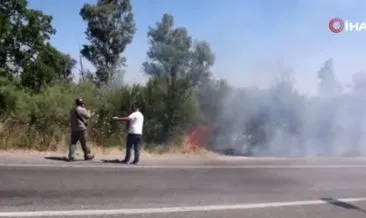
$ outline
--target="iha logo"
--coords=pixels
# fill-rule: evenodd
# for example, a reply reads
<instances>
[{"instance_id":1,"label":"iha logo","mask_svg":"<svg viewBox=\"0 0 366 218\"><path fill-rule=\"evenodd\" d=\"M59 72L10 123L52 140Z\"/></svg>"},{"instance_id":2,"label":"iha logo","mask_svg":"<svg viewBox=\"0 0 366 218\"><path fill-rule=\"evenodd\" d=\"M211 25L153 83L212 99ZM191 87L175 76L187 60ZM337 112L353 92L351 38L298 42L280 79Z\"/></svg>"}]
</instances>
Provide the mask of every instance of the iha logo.
<instances>
[{"instance_id":1,"label":"iha logo","mask_svg":"<svg viewBox=\"0 0 366 218\"><path fill-rule=\"evenodd\" d=\"M331 32L335 33L339 33L343 31L344 29L344 21L342 19L338 18L334 18L330 20L329 24L329 28Z\"/></svg>"},{"instance_id":2,"label":"iha logo","mask_svg":"<svg viewBox=\"0 0 366 218\"><path fill-rule=\"evenodd\" d=\"M344 31L349 32L357 31L355 32L357 32L366 30L366 23L364 22L351 22L347 20L344 20L340 18L332 18L329 22L329 28L331 32L336 33L340 33Z\"/></svg>"}]
</instances>

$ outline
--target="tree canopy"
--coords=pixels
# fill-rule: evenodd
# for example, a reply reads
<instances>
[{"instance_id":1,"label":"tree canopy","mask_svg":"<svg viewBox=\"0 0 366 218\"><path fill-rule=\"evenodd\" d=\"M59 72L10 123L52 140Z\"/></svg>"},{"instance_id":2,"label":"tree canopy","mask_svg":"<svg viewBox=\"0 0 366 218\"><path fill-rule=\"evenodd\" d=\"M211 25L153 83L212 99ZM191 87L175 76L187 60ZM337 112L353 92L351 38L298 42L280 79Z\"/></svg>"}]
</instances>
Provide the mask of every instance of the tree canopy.
<instances>
[{"instance_id":1,"label":"tree canopy","mask_svg":"<svg viewBox=\"0 0 366 218\"><path fill-rule=\"evenodd\" d=\"M18 80L23 86L28 88L33 91L39 91L47 85L56 80L69 80L71 75L71 71L76 62L69 56L64 54L52 46L49 42L50 38L56 31L52 26L52 16L46 15L41 11L27 8L27 0L5 0L0 2L0 45L2 49L0 51L0 75L13 79Z\"/></svg>"},{"instance_id":2,"label":"tree canopy","mask_svg":"<svg viewBox=\"0 0 366 218\"><path fill-rule=\"evenodd\" d=\"M134 18L132 11L131 0L98 0L95 5L85 4L80 11L81 18L87 23L87 29L85 33L90 44L83 46L82 55L94 65L96 69L96 81L98 85L108 85L111 80L113 80L115 75L121 72L121 66L125 65L127 59L121 55L125 50L128 44L132 43L133 36L136 30Z\"/></svg>"}]
</instances>

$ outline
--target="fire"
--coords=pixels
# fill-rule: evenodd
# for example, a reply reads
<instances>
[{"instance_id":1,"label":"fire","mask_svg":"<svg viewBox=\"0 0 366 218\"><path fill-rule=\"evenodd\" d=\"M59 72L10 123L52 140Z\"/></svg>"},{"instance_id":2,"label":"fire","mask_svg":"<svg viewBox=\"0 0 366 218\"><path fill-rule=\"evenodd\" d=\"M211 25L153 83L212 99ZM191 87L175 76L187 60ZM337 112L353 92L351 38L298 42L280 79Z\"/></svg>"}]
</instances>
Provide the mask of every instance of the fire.
<instances>
[{"instance_id":1,"label":"fire","mask_svg":"<svg viewBox=\"0 0 366 218\"><path fill-rule=\"evenodd\" d=\"M194 129L193 130L189 135L188 137L188 141L190 146L190 151L195 151L199 148L206 148L208 144L212 131L212 125L210 124L207 125L198 127Z\"/></svg>"}]
</instances>

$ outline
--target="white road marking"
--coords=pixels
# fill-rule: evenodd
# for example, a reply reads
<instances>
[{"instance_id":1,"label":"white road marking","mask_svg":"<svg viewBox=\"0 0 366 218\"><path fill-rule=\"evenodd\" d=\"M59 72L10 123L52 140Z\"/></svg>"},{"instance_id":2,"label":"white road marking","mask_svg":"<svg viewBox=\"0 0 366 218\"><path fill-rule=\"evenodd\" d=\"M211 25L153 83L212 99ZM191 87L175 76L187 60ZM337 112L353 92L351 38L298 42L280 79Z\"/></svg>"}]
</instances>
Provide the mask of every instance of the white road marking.
<instances>
[{"instance_id":1,"label":"white road marking","mask_svg":"<svg viewBox=\"0 0 366 218\"><path fill-rule=\"evenodd\" d=\"M329 202L322 200L310 200L308 201L277 202L261 203L247 204L225 205L217 205L197 206L175 207L148 208L126 209L119 209L81 210L50 211L33 211L11 212L0 212L0 217L41 217L64 216L86 216L109 215L122 215L145 214L159 214L166 213L189 212L202 212L224 210L236 210L255 209L266 208L283 207L300 206L311 205L328 204ZM366 198L346 198L344 199L338 199L333 202L355 202L366 201Z\"/></svg>"},{"instance_id":2,"label":"white road marking","mask_svg":"<svg viewBox=\"0 0 366 218\"><path fill-rule=\"evenodd\" d=\"M245 163L242 165L133 165L117 164L119 163L113 164L106 164L102 165L98 164L63 164L55 165L57 164L12 164L0 163L0 167L17 167L40 168L118 168L141 169L145 169L149 168L156 169L252 169L256 168L271 169L302 169L325 168L366 168L366 164L340 165L336 164L324 165L319 164L317 165L310 164L304 165L245 165Z\"/></svg>"}]
</instances>

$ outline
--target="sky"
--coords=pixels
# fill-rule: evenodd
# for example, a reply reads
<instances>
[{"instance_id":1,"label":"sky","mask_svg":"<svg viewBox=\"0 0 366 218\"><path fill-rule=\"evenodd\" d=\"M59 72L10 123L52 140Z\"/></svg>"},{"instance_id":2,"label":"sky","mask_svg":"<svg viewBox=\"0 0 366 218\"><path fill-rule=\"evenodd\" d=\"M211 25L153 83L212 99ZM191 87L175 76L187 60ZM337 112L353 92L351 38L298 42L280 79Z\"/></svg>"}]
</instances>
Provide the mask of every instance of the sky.
<instances>
[{"instance_id":1,"label":"sky","mask_svg":"<svg viewBox=\"0 0 366 218\"><path fill-rule=\"evenodd\" d=\"M238 87L267 87L273 80L274 74L284 68L291 69L293 79L296 87L300 92L312 95L317 92L317 72L326 60L333 57L336 77L345 85L352 82L352 74L366 70L366 31L360 32L343 32L339 34L333 34L327 26L331 18L337 17L354 22L366 22L366 0L335 0L331 1L309 0L195 0L132 0L133 8L137 30L133 40L124 53L127 60L126 72L124 77L125 81L130 83L146 81L141 65L146 59L146 53L149 47L147 35L148 27L153 26L159 21L164 13L173 14L176 26L186 27L194 39L207 41L216 55L216 61L212 70L214 75L219 78L225 79L231 84ZM52 0L29 0L29 7L40 10L49 15L53 15L53 25L57 31L51 41L53 45L63 52L72 55L77 61L79 58L79 45L86 43L85 34L86 25L79 15L80 8L86 3L96 4L96 0L66 0L62 1ZM87 68L92 66L83 61Z\"/></svg>"}]
</instances>

